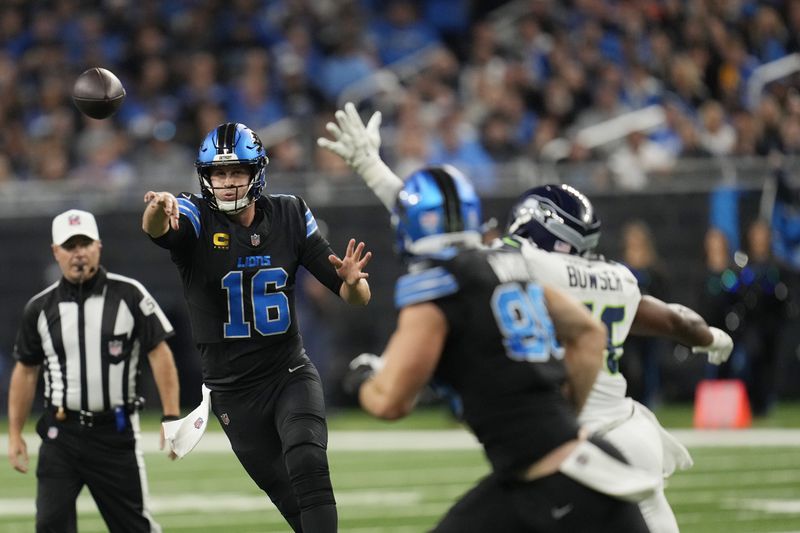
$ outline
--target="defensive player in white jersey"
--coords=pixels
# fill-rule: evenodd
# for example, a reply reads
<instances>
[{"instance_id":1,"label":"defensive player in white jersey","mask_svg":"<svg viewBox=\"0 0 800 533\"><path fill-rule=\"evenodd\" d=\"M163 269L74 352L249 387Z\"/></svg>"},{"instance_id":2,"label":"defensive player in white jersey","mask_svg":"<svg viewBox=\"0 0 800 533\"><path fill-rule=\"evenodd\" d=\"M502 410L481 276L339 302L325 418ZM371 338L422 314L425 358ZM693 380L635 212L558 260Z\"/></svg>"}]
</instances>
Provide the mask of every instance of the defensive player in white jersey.
<instances>
[{"instance_id":1,"label":"defensive player in white jersey","mask_svg":"<svg viewBox=\"0 0 800 533\"><path fill-rule=\"evenodd\" d=\"M626 267L591 255L599 240L600 224L588 199L572 187L565 186L546 186L527 191L512 209L508 236L496 245L519 247L530 262L534 263L543 283L562 288L591 308L592 313L606 324L609 334L606 362L579 417L580 422L590 430L602 435L619 449L632 464L668 476L677 469L684 469L693 465L688 451L662 428L655 417L646 407L626 397L627 383L617 369L622 345L629 333L662 336L692 347L693 352L707 352L711 363L720 364L728 358L733 346L732 340L725 332L707 325L697 313L679 304L667 304L649 296L641 297L636 279ZM379 156L381 113L375 113L365 127L353 103L335 113L336 123L330 122L326 127L335 139L318 138L318 144L342 157L361 177L390 211L404 182L388 168ZM677 523L664 495L663 489L639 505L651 531L662 533L678 532Z\"/></svg>"}]
</instances>

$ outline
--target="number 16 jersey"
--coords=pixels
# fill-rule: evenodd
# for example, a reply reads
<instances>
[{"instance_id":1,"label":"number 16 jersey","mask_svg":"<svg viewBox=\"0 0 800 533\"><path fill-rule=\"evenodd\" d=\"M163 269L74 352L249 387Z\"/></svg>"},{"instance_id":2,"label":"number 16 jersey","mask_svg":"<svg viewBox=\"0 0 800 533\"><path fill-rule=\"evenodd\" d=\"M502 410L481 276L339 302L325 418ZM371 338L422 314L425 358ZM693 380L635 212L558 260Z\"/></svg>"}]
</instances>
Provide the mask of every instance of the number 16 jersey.
<instances>
[{"instance_id":1,"label":"number 16 jersey","mask_svg":"<svg viewBox=\"0 0 800 533\"><path fill-rule=\"evenodd\" d=\"M304 352L295 316L294 295L296 272L300 265L304 266L321 282L337 295L342 282L327 258L332 252L326 239L322 237L312 213L301 198L288 195L266 195L255 201L255 219L249 227L240 226L223 213L212 209L199 196L183 193L178 197L180 224L177 231L171 229L163 236L153 240L157 244L171 251L171 259L177 266L183 283L194 339L201 353L204 382L213 390L224 390L259 381L302 360Z\"/></svg>"}]
</instances>

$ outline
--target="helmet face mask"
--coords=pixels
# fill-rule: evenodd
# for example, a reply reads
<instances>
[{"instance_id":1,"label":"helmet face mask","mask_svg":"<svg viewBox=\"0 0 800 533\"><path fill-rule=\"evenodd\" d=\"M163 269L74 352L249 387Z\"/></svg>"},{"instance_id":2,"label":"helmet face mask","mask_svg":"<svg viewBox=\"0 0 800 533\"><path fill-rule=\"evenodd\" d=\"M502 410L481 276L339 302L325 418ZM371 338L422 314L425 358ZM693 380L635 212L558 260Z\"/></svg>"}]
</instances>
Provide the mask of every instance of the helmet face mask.
<instances>
[{"instance_id":1,"label":"helmet face mask","mask_svg":"<svg viewBox=\"0 0 800 533\"><path fill-rule=\"evenodd\" d=\"M531 240L541 249L578 255L593 251L599 243L601 223L595 214L593 206L587 197L569 185L547 185L531 189L523 194L511 210L507 232Z\"/></svg>"},{"instance_id":2,"label":"helmet face mask","mask_svg":"<svg viewBox=\"0 0 800 533\"><path fill-rule=\"evenodd\" d=\"M424 168L410 175L398 195L391 221L396 231L398 252L402 255L433 252L438 248L444 248L459 240L463 240L466 234L480 236L481 210L480 201L470 182L453 166Z\"/></svg>"},{"instance_id":3,"label":"helmet face mask","mask_svg":"<svg viewBox=\"0 0 800 533\"><path fill-rule=\"evenodd\" d=\"M268 160L261 140L250 128L240 123L226 123L220 125L208 133L200 147L195 165L197 170L202 196L212 208L226 213L233 214L240 212L260 197L265 185ZM228 201L220 200L214 192L224 187L213 187L211 180L211 175L214 168L224 166L247 166L251 172L246 194L240 198L238 193L235 200Z\"/></svg>"}]
</instances>

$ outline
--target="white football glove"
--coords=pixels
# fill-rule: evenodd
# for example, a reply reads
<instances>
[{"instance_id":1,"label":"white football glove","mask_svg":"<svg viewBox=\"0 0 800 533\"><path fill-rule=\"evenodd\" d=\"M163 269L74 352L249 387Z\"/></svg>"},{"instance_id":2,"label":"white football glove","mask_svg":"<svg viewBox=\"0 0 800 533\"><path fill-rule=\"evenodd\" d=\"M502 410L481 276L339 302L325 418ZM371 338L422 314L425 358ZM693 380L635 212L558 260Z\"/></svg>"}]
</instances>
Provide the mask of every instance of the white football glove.
<instances>
[{"instance_id":1,"label":"white football glove","mask_svg":"<svg viewBox=\"0 0 800 533\"><path fill-rule=\"evenodd\" d=\"M706 346L696 346L692 348L692 353L698 353L707 352L709 364L719 365L728 360L733 348L733 340L728 334L720 329L713 327L709 327L713 337L712 342Z\"/></svg>"},{"instance_id":2,"label":"white football glove","mask_svg":"<svg viewBox=\"0 0 800 533\"><path fill-rule=\"evenodd\" d=\"M375 112L365 126L353 103L347 102L342 110L337 110L335 114L336 122L327 122L326 128L334 137L333 141L322 137L317 139L318 145L340 156L366 183L389 210L393 208L396 196L403 185L402 180L392 172L380 158L379 151L381 140L379 130L382 117L381 112Z\"/></svg>"},{"instance_id":3,"label":"white football glove","mask_svg":"<svg viewBox=\"0 0 800 533\"><path fill-rule=\"evenodd\" d=\"M369 120L365 127L353 103L349 102L341 109L335 112L336 123L328 122L325 127L334 137L334 141L322 137L317 140L318 145L342 157L352 169L360 174L379 158L378 152L381 142L379 131L382 116L380 112L375 112Z\"/></svg>"}]
</instances>

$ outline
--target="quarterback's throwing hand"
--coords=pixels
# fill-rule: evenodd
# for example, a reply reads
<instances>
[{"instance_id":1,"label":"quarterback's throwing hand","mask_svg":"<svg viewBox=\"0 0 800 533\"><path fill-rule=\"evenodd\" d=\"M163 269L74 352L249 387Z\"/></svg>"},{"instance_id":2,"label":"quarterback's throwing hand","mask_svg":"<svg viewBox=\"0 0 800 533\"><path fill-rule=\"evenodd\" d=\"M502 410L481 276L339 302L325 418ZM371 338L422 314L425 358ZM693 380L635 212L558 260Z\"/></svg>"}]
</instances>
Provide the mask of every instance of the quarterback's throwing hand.
<instances>
[{"instance_id":1,"label":"quarterback's throwing hand","mask_svg":"<svg viewBox=\"0 0 800 533\"><path fill-rule=\"evenodd\" d=\"M691 349L693 353L704 352L708 352L708 360L710 364L719 365L728 360L733 348L733 340L726 332L714 327L709 327L713 337L712 342L706 346L696 346Z\"/></svg>"},{"instance_id":2,"label":"quarterback's throwing hand","mask_svg":"<svg viewBox=\"0 0 800 533\"><path fill-rule=\"evenodd\" d=\"M365 246L364 242L359 242L358 246L355 245L355 239L350 239L346 251L345 257L341 259L332 253L328 258L335 268L339 277L346 284L350 286L354 286L362 279L368 278L369 274L362 271L369 262L372 256L371 252L363 254Z\"/></svg>"},{"instance_id":3,"label":"quarterback's throwing hand","mask_svg":"<svg viewBox=\"0 0 800 533\"><path fill-rule=\"evenodd\" d=\"M178 203L176 198L172 193L166 192L160 192L148 191L144 197L144 202L150 204L147 209L160 209L164 215L168 218L170 226L174 230L179 229L179 216L180 216Z\"/></svg>"}]
</instances>

